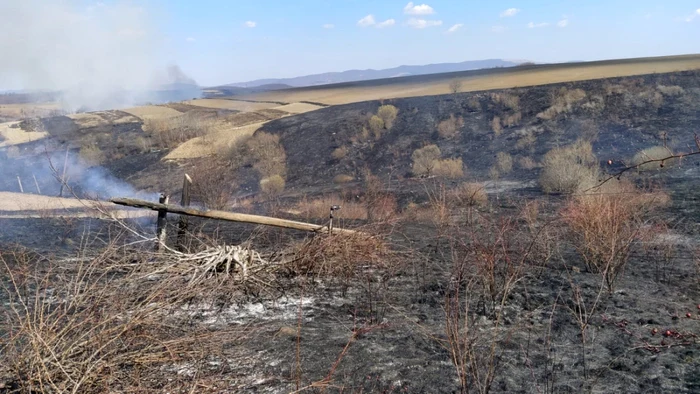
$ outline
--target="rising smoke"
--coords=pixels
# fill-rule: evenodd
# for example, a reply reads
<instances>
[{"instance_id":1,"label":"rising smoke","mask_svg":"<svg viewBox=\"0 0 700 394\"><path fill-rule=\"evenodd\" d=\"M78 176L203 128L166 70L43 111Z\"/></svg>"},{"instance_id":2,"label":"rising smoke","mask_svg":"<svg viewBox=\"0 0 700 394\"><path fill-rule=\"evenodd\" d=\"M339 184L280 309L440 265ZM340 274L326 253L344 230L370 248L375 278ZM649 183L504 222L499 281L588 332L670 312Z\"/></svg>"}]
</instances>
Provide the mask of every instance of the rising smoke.
<instances>
[{"instance_id":1,"label":"rising smoke","mask_svg":"<svg viewBox=\"0 0 700 394\"><path fill-rule=\"evenodd\" d=\"M71 112L81 109L113 109L151 101L161 101L165 85L194 88L193 82L174 66L167 70L164 63L165 38L153 27L158 25L149 10L132 2L113 1L108 4L96 2L89 6L83 0L1 0L0 6L0 90L39 90L60 91L64 109ZM186 92L185 96L194 97L198 92Z\"/></svg>"}]
</instances>

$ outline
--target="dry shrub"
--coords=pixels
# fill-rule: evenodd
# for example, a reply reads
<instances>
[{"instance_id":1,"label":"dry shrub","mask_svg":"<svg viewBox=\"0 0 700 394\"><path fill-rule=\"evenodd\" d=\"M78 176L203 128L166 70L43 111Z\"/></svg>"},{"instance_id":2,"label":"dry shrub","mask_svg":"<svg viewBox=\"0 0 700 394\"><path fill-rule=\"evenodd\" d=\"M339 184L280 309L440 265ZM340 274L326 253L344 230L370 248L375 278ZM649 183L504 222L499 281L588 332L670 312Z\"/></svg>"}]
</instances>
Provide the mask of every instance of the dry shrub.
<instances>
[{"instance_id":1,"label":"dry shrub","mask_svg":"<svg viewBox=\"0 0 700 394\"><path fill-rule=\"evenodd\" d=\"M491 100L496 104L501 105L516 112L520 110L520 104L519 97L515 95L506 93L491 93Z\"/></svg>"},{"instance_id":2,"label":"dry shrub","mask_svg":"<svg viewBox=\"0 0 700 394\"><path fill-rule=\"evenodd\" d=\"M497 137L501 135L503 130L501 121L501 117L496 116L492 119L491 123L491 127Z\"/></svg>"},{"instance_id":3,"label":"dry shrub","mask_svg":"<svg viewBox=\"0 0 700 394\"><path fill-rule=\"evenodd\" d=\"M303 199L297 204L296 208L301 214L307 218L322 219L328 219L330 214L330 207L334 205L341 206L341 209L334 213L334 217L339 219L358 220L366 220L368 216L367 207L357 202L349 201L345 201L340 197L336 195L330 195L311 200Z\"/></svg>"},{"instance_id":4,"label":"dry shrub","mask_svg":"<svg viewBox=\"0 0 700 394\"><path fill-rule=\"evenodd\" d=\"M461 158L454 158L452 159L436 160L432 172L436 176L441 177L449 179L456 179L464 177L464 169L463 162Z\"/></svg>"},{"instance_id":5,"label":"dry shrub","mask_svg":"<svg viewBox=\"0 0 700 394\"><path fill-rule=\"evenodd\" d=\"M632 158L632 165L638 167L636 168L640 171L659 170L673 165L678 161L674 158L668 160L645 163L652 160L661 160L673 156L673 152L669 148L662 146L654 146L640 151Z\"/></svg>"},{"instance_id":6,"label":"dry shrub","mask_svg":"<svg viewBox=\"0 0 700 394\"><path fill-rule=\"evenodd\" d=\"M368 168L363 171L364 181L364 194L363 198L367 208L368 218L369 222L386 222L396 218L398 208L398 204L395 196L386 191L379 177L375 175L374 176Z\"/></svg>"},{"instance_id":7,"label":"dry shrub","mask_svg":"<svg viewBox=\"0 0 700 394\"><path fill-rule=\"evenodd\" d=\"M390 249L382 237L361 232L354 234L342 234L326 236L317 236L307 239L296 246L294 262L288 267L296 274L322 278L339 279L343 281L349 280L361 273L361 270L369 268L382 268L390 265Z\"/></svg>"},{"instance_id":8,"label":"dry shrub","mask_svg":"<svg viewBox=\"0 0 700 394\"><path fill-rule=\"evenodd\" d=\"M355 178L353 176L346 174L340 174L336 176L335 176L333 180L334 184L344 184L353 181Z\"/></svg>"},{"instance_id":9,"label":"dry shrub","mask_svg":"<svg viewBox=\"0 0 700 394\"><path fill-rule=\"evenodd\" d=\"M216 160L207 160L196 167L192 179L192 199L199 202L207 209L223 210L228 208L230 199L237 188L237 184L232 174L224 164Z\"/></svg>"},{"instance_id":10,"label":"dry shrub","mask_svg":"<svg viewBox=\"0 0 700 394\"><path fill-rule=\"evenodd\" d=\"M520 111L510 115L505 116L503 120L503 126L507 127L511 127L515 126L520 125L522 119L522 115Z\"/></svg>"},{"instance_id":11,"label":"dry shrub","mask_svg":"<svg viewBox=\"0 0 700 394\"><path fill-rule=\"evenodd\" d=\"M233 345L242 338L240 329L226 329L216 332L182 312L190 301L209 289L187 289L187 281L179 275L170 276L145 269L153 264L111 246L96 252L96 257L69 262L46 261L20 250L9 252L5 249L0 257L0 296L4 300L0 308L3 318L0 322L0 364L9 374L10 384L20 393L88 393L177 391L188 385L194 388L205 379L214 377L206 367L208 362L219 357L221 348ZM195 377L179 376L176 366L184 364L202 372ZM154 274L159 280L149 279Z\"/></svg>"},{"instance_id":12,"label":"dry shrub","mask_svg":"<svg viewBox=\"0 0 700 394\"><path fill-rule=\"evenodd\" d=\"M590 142L580 140L569 146L557 148L555 148L548 152L544 157L542 163L543 168L539 182L545 192L550 193L554 192L571 193L578 191L580 188L593 186L598 177L598 172L597 161L592 149Z\"/></svg>"},{"instance_id":13,"label":"dry shrub","mask_svg":"<svg viewBox=\"0 0 700 394\"><path fill-rule=\"evenodd\" d=\"M428 176L432 175L436 164L439 160L441 156L441 152L437 145L429 145L415 150L412 154L412 171L414 175L419 176L427 175Z\"/></svg>"},{"instance_id":14,"label":"dry shrub","mask_svg":"<svg viewBox=\"0 0 700 394\"><path fill-rule=\"evenodd\" d=\"M550 120L560 114L572 112L575 104L585 99L586 97L586 92L581 89L568 90L567 88L563 87L557 91L553 92L551 102L551 106L541 113L537 114L538 119Z\"/></svg>"},{"instance_id":15,"label":"dry shrub","mask_svg":"<svg viewBox=\"0 0 700 394\"><path fill-rule=\"evenodd\" d=\"M144 129L150 136L155 145L162 148L174 148L182 143L194 138L204 136L209 133L212 125L212 121L196 114L186 113L175 117L155 119L146 119L144 122Z\"/></svg>"},{"instance_id":16,"label":"dry shrub","mask_svg":"<svg viewBox=\"0 0 700 394\"><path fill-rule=\"evenodd\" d=\"M286 153L280 142L279 136L263 132L257 132L254 136L247 141L246 146L254 169L257 170L262 179L275 175L279 175L283 177L286 175Z\"/></svg>"},{"instance_id":17,"label":"dry shrub","mask_svg":"<svg viewBox=\"0 0 700 394\"><path fill-rule=\"evenodd\" d=\"M97 144L91 144L89 145L81 146L79 153L81 159L87 163L91 165L100 165L106 161L106 157L105 153L101 150Z\"/></svg>"},{"instance_id":18,"label":"dry shrub","mask_svg":"<svg viewBox=\"0 0 700 394\"><path fill-rule=\"evenodd\" d=\"M560 215L567 225L571 240L590 271L601 274L603 281L610 292L614 291L615 285L626 265L633 247L649 228L646 224L650 215L660 207L668 203L669 199L667 194L660 192L649 192L637 189L630 181L621 181L616 184L594 190L587 194L572 197Z\"/></svg>"},{"instance_id":19,"label":"dry shrub","mask_svg":"<svg viewBox=\"0 0 700 394\"><path fill-rule=\"evenodd\" d=\"M532 130L527 130L525 134L520 137L516 143L516 148L519 149L528 149L526 150L532 149L537 141L537 138Z\"/></svg>"},{"instance_id":20,"label":"dry shrub","mask_svg":"<svg viewBox=\"0 0 700 394\"><path fill-rule=\"evenodd\" d=\"M448 139L454 138L458 133L460 129L464 125L464 121L462 117L455 117L454 114L451 114L449 119L442 121L438 124L438 133L440 137Z\"/></svg>"},{"instance_id":21,"label":"dry shrub","mask_svg":"<svg viewBox=\"0 0 700 394\"><path fill-rule=\"evenodd\" d=\"M398 109L392 105L383 105L378 108L377 116L383 120L383 125L387 130L391 129L396 118L398 113Z\"/></svg>"},{"instance_id":22,"label":"dry shrub","mask_svg":"<svg viewBox=\"0 0 700 394\"><path fill-rule=\"evenodd\" d=\"M683 95L686 91L680 86L672 86L658 85L657 88L658 91L665 96L674 97Z\"/></svg>"},{"instance_id":23,"label":"dry shrub","mask_svg":"<svg viewBox=\"0 0 700 394\"><path fill-rule=\"evenodd\" d=\"M459 93L462 89L462 81L458 79L454 79L450 81L448 85L450 92L454 94Z\"/></svg>"},{"instance_id":24,"label":"dry shrub","mask_svg":"<svg viewBox=\"0 0 700 394\"><path fill-rule=\"evenodd\" d=\"M487 205L488 201L488 196L483 185L479 183L466 182L453 189L450 196L455 206L462 207L468 207L477 206L482 207Z\"/></svg>"},{"instance_id":25,"label":"dry shrub","mask_svg":"<svg viewBox=\"0 0 700 394\"><path fill-rule=\"evenodd\" d=\"M507 174L511 172L513 167L513 160L511 155L505 152L498 152L497 155L496 167L500 174Z\"/></svg>"},{"instance_id":26,"label":"dry shrub","mask_svg":"<svg viewBox=\"0 0 700 394\"><path fill-rule=\"evenodd\" d=\"M467 102L467 108L472 112L479 112L482 110L482 106L480 100L476 97L471 97Z\"/></svg>"},{"instance_id":27,"label":"dry shrub","mask_svg":"<svg viewBox=\"0 0 700 394\"><path fill-rule=\"evenodd\" d=\"M373 115L369 120L369 127L373 134L375 139L376 140L380 139L383 131L385 127L385 124L383 119L376 115Z\"/></svg>"},{"instance_id":28,"label":"dry shrub","mask_svg":"<svg viewBox=\"0 0 700 394\"><path fill-rule=\"evenodd\" d=\"M532 158L528 156L524 156L526 157L519 157L517 161L518 166L523 169L527 170L531 170L536 168L540 165Z\"/></svg>"},{"instance_id":29,"label":"dry shrub","mask_svg":"<svg viewBox=\"0 0 700 394\"><path fill-rule=\"evenodd\" d=\"M346 146L342 146L337 148L331 153L332 158L339 160L347 156L349 150Z\"/></svg>"},{"instance_id":30,"label":"dry shrub","mask_svg":"<svg viewBox=\"0 0 700 394\"><path fill-rule=\"evenodd\" d=\"M267 197L274 197L280 195L284 191L285 185L285 181L283 177L279 175L272 175L272 176L264 178L260 180L259 185L261 192Z\"/></svg>"}]
</instances>

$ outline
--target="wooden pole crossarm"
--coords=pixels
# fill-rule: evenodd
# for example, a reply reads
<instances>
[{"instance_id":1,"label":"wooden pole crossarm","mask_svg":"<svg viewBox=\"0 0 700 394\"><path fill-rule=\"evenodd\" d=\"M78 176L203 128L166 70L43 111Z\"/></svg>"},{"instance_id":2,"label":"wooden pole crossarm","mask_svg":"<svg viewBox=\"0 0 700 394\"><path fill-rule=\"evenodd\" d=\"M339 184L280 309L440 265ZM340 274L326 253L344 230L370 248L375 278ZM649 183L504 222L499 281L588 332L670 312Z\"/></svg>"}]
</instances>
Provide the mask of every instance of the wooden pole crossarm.
<instances>
[{"instance_id":1,"label":"wooden pole crossarm","mask_svg":"<svg viewBox=\"0 0 700 394\"><path fill-rule=\"evenodd\" d=\"M154 210L155 211L166 211L170 213L236 222L264 225L297 230L315 232L324 232L328 231L327 226L321 226L314 224L263 216L238 213L214 210L203 210L176 205L155 203L150 201L130 198L114 198L109 201L118 205ZM358 232L353 230L334 228L333 231L337 234L357 234Z\"/></svg>"}]
</instances>

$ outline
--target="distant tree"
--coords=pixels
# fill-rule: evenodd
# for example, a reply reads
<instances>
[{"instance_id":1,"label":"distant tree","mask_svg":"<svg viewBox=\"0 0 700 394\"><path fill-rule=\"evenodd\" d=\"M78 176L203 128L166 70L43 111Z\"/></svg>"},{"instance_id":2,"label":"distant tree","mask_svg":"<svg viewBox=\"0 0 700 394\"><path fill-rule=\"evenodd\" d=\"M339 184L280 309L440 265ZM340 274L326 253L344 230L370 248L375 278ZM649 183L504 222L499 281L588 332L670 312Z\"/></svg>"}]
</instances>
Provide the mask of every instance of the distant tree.
<instances>
[{"instance_id":1,"label":"distant tree","mask_svg":"<svg viewBox=\"0 0 700 394\"><path fill-rule=\"evenodd\" d=\"M381 118L384 123L384 127L388 130L392 128L394 120L396 119L398 113L398 109L392 105L383 105L379 107L377 112L377 116Z\"/></svg>"},{"instance_id":2,"label":"distant tree","mask_svg":"<svg viewBox=\"0 0 700 394\"><path fill-rule=\"evenodd\" d=\"M462 88L462 81L458 79L454 79L450 81L449 86L451 93L455 94L461 92Z\"/></svg>"}]
</instances>

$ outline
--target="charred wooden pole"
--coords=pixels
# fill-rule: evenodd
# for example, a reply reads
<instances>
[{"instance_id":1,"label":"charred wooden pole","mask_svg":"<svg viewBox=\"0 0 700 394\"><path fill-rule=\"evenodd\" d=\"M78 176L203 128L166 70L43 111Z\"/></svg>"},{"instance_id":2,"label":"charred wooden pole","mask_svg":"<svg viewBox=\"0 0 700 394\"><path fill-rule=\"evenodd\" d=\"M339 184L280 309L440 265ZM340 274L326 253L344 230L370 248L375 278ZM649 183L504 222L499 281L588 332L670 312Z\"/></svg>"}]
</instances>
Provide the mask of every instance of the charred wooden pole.
<instances>
[{"instance_id":1,"label":"charred wooden pole","mask_svg":"<svg viewBox=\"0 0 700 394\"><path fill-rule=\"evenodd\" d=\"M178 250L183 251L185 248L185 242L187 238L188 222L188 217L185 215L181 215L179 220L178 227L178 231L177 244ZM181 201L180 205L184 207L189 207L191 200L190 191L192 184L192 179L188 174L184 174L183 185Z\"/></svg>"},{"instance_id":2,"label":"charred wooden pole","mask_svg":"<svg viewBox=\"0 0 700 394\"><path fill-rule=\"evenodd\" d=\"M68 160L69 147L67 145L64 161L60 183L61 183L60 188L59 197L63 197L63 194L64 186L66 186L67 182L66 176L67 172Z\"/></svg>"},{"instance_id":3,"label":"charred wooden pole","mask_svg":"<svg viewBox=\"0 0 700 394\"><path fill-rule=\"evenodd\" d=\"M157 240L156 250L160 250L163 245L165 245L166 235L167 213L167 209L158 209L157 228L156 234ZM169 201L169 196L165 194L161 194L159 200L159 204L167 205Z\"/></svg>"},{"instance_id":4,"label":"charred wooden pole","mask_svg":"<svg viewBox=\"0 0 700 394\"><path fill-rule=\"evenodd\" d=\"M332 235L333 229L333 223L334 215L334 211L342 209L340 208L342 207L338 205L334 205L330 207L330 213L328 229L329 235Z\"/></svg>"},{"instance_id":5,"label":"charred wooden pole","mask_svg":"<svg viewBox=\"0 0 700 394\"><path fill-rule=\"evenodd\" d=\"M112 198L111 202L118 205L155 210L160 212L162 210L170 213L221 220L236 222L271 226L283 228L314 232L324 232L328 230L327 226L270 217L214 210L202 210L179 206L159 203L143 200L127 198ZM338 234L357 234L361 232L346 229L336 228L333 231Z\"/></svg>"}]
</instances>

